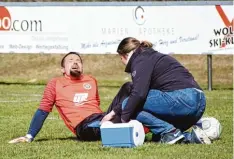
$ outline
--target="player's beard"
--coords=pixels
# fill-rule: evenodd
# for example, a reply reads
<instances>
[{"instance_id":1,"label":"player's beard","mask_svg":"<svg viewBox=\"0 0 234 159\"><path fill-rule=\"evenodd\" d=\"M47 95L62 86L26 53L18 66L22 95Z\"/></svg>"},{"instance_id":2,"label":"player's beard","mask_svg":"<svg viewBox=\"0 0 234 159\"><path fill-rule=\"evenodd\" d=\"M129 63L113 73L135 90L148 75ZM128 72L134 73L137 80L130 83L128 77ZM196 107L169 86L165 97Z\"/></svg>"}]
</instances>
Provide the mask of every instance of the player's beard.
<instances>
[{"instance_id":1,"label":"player's beard","mask_svg":"<svg viewBox=\"0 0 234 159\"><path fill-rule=\"evenodd\" d=\"M72 77L76 77L76 78L81 76L82 72L83 71L77 70L70 70L70 74Z\"/></svg>"}]
</instances>

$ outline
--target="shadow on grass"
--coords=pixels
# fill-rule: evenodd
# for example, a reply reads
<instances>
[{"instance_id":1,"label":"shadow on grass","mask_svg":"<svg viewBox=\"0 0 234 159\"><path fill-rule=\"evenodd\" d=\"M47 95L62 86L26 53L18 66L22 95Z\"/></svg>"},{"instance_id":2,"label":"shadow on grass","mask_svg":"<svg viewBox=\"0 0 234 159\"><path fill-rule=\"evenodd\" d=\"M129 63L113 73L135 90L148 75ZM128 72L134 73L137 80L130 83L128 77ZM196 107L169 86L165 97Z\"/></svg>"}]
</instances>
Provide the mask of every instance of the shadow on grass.
<instances>
[{"instance_id":1,"label":"shadow on grass","mask_svg":"<svg viewBox=\"0 0 234 159\"><path fill-rule=\"evenodd\" d=\"M65 138L51 138L53 139L49 138L51 139L46 138L38 139L33 142L42 142L53 141L57 140L64 141L70 141L68 140L72 141L87 142L97 142L95 141L84 141L80 140L75 137L69 137ZM98 141L100 141L99 139Z\"/></svg>"},{"instance_id":2,"label":"shadow on grass","mask_svg":"<svg viewBox=\"0 0 234 159\"><path fill-rule=\"evenodd\" d=\"M48 141L59 140L63 141L70 140L77 141L79 140L75 137L69 137L65 138L51 138L53 139L49 138L51 139L44 138L35 140L34 142L43 142Z\"/></svg>"}]
</instances>

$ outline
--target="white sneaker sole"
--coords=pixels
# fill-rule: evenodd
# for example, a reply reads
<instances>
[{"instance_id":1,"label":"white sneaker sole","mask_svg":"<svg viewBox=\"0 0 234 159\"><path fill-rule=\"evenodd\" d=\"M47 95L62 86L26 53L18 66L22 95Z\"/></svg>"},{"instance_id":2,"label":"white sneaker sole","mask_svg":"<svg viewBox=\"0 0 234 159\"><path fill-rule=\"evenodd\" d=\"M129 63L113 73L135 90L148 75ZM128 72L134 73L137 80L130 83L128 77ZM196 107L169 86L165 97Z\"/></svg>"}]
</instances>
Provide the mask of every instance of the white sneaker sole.
<instances>
[{"instance_id":1,"label":"white sneaker sole","mask_svg":"<svg viewBox=\"0 0 234 159\"><path fill-rule=\"evenodd\" d=\"M197 137L199 138L201 143L204 144L211 144L211 140L209 138L202 129L197 126L193 126L193 128L192 128Z\"/></svg>"}]
</instances>

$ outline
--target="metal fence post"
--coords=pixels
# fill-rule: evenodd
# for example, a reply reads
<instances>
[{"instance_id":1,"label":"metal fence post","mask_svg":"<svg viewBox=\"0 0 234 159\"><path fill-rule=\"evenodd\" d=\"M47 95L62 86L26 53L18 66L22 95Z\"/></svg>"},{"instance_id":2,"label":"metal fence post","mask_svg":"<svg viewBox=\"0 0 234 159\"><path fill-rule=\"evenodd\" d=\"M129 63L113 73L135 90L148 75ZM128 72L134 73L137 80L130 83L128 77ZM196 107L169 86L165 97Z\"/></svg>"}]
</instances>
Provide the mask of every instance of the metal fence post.
<instances>
[{"instance_id":1,"label":"metal fence post","mask_svg":"<svg viewBox=\"0 0 234 159\"><path fill-rule=\"evenodd\" d=\"M210 54L208 55L207 56L207 71L208 75L207 73L208 77L208 90L211 91L212 89L212 55Z\"/></svg>"}]
</instances>

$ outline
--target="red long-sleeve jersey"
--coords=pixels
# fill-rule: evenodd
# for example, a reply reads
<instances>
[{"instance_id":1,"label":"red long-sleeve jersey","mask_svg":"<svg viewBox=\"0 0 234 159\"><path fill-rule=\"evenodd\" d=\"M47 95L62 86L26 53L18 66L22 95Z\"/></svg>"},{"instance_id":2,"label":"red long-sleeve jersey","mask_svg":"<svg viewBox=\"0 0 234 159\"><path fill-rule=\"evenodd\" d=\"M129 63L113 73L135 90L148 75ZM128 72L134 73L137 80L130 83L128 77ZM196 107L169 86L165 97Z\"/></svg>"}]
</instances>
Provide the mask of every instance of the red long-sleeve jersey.
<instances>
[{"instance_id":1,"label":"red long-sleeve jersey","mask_svg":"<svg viewBox=\"0 0 234 159\"><path fill-rule=\"evenodd\" d=\"M49 81L44 91L43 97L40 103L39 109L47 112L51 112L54 105L55 105L61 117L68 128L75 134L75 127L87 117L95 113L102 113L100 106L100 100L97 87L97 82L93 77L86 75L82 75L79 80L72 80L68 78L64 77L53 78L53 79Z\"/></svg>"}]
</instances>

